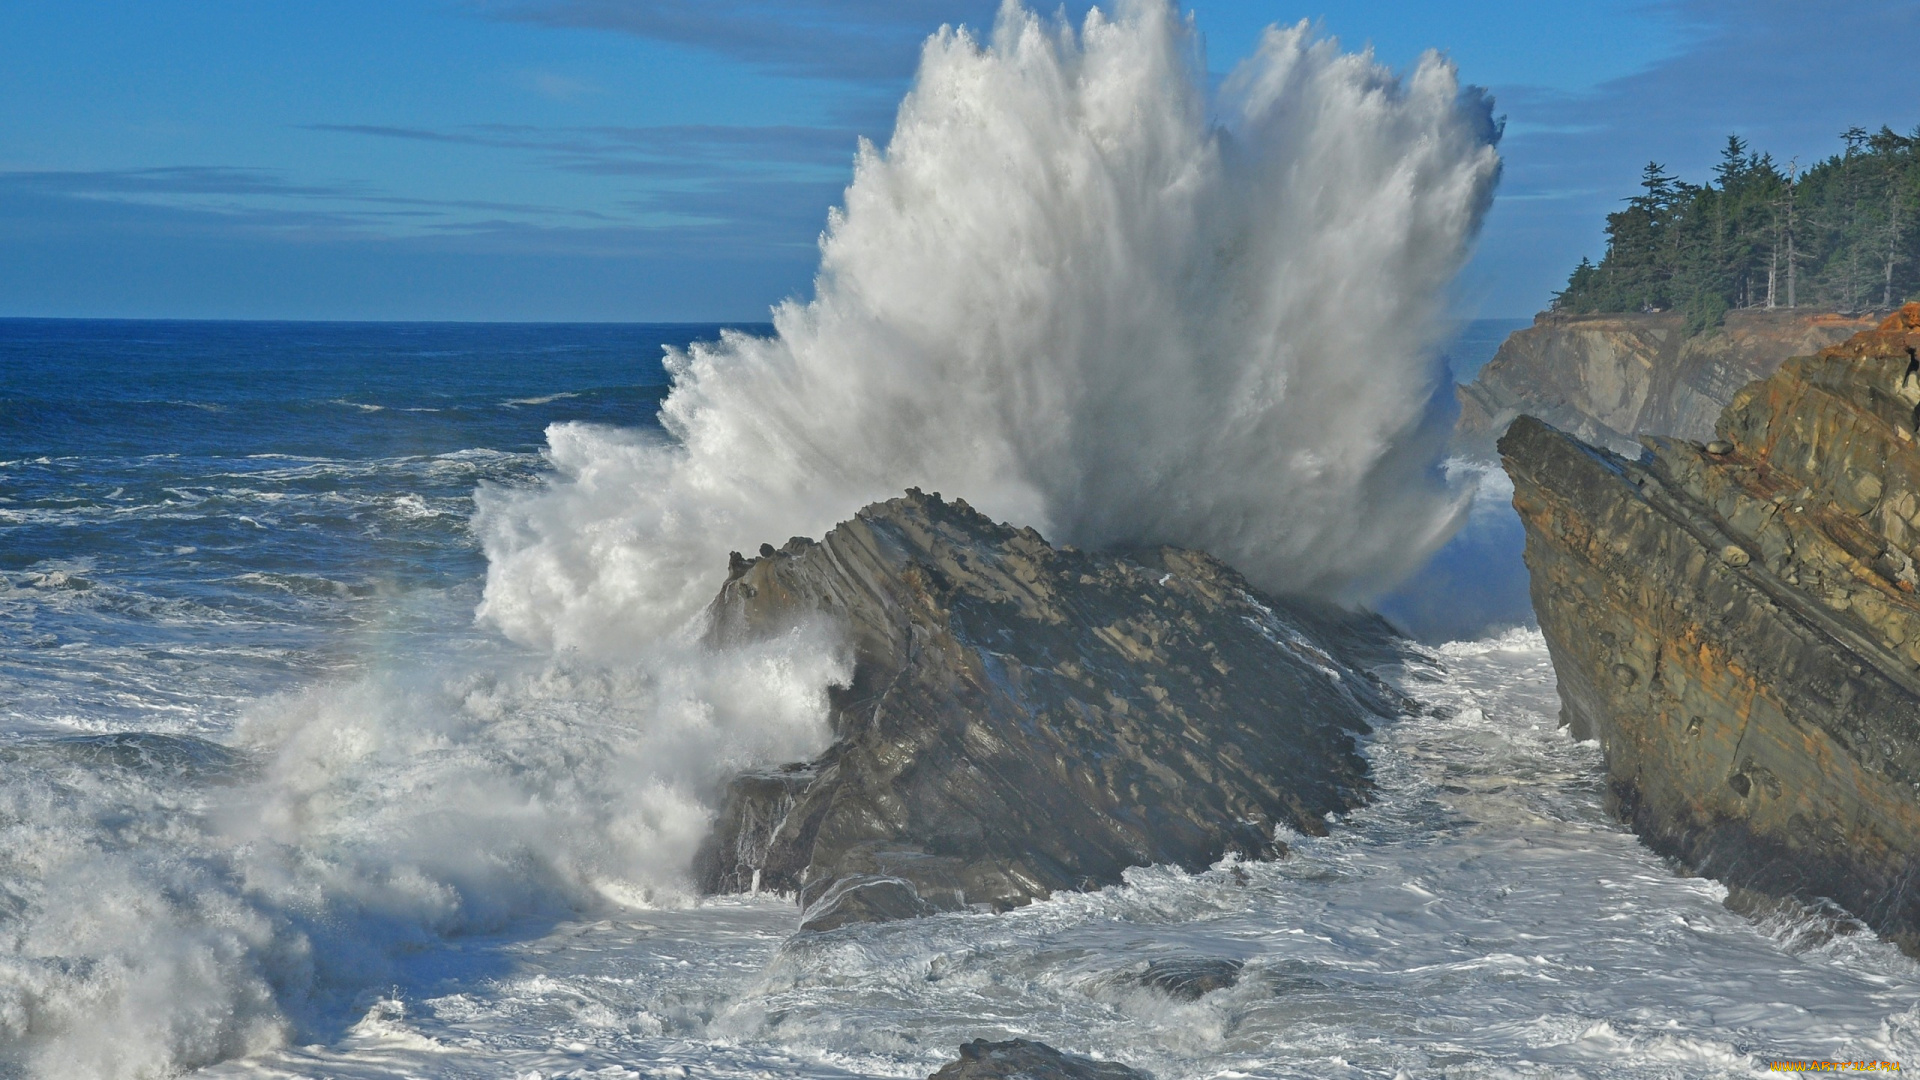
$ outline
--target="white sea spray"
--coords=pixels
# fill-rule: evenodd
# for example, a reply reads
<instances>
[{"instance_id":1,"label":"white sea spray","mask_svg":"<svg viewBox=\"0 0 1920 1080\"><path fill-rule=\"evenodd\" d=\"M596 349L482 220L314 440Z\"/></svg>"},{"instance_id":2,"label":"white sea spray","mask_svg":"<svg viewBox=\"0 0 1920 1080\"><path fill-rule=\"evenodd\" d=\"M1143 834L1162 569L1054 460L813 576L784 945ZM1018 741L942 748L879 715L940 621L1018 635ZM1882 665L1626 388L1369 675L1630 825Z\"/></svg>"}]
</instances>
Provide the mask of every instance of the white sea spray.
<instances>
[{"instance_id":1,"label":"white sea spray","mask_svg":"<svg viewBox=\"0 0 1920 1080\"><path fill-rule=\"evenodd\" d=\"M780 305L772 339L733 334L669 357L674 386L660 414L668 439L572 424L548 432L555 481L539 493L489 492L480 519L490 565L482 616L518 640L604 653L679 624L711 596L725 568L720 553L822 532L863 504L916 486L964 497L995 518L1036 526L1057 543L1171 542L1212 550L1267 588L1350 597L1383 587L1445 541L1464 509L1438 469L1452 404L1434 351L1448 285L1468 253L1500 171L1489 101L1430 53L1404 79L1297 26L1274 29L1211 97L1193 28L1165 0L1129 0L1073 29L1007 3L988 42L950 28L930 39L885 151L863 144L844 203L827 224L814 300Z\"/></svg>"},{"instance_id":2,"label":"white sea spray","mask_svg":"<svg viewBox=\"0 0 1920 1080\"><path fill-rule=\"evenodd\" d=\"M292 1035L329 1038L330 1025L367 990L391 981L396 956L449 938L499 930L522 918L553 919L596 908L674 905L689 897L686 873L724 779L750 765L809 757L824 748L825 688L848 677L831 634L808 629L720 655L685 637L658 642L624 664L500 657L485 668L413 666L264 699L246 714L235 740L245 755L196 778L152 766L193 750L195 743L148 735L141 768L99 759L83 741L39 745L32 779L0 785L0 863L10 940L0 954L0 1054L51 1080L156 1076L273 1047Z\"/></svg>"}]
</instances>

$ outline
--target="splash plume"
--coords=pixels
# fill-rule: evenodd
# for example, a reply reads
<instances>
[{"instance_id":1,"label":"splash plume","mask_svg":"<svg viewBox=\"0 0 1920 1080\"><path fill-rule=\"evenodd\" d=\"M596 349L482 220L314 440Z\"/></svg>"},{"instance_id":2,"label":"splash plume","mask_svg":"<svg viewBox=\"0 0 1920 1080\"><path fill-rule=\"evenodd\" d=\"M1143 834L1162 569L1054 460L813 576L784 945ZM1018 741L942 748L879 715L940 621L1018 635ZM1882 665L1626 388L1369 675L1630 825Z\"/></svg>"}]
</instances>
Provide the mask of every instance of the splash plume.
<instances>
[{"instance_id":1,"label":"splash plume","mask_svg":"<svg viewBox=\"0 0 1920 1080\"><path fill-rule=\"evenodd\" d=\"M488 493L480 516L491 567L481 614L520 641L592 650L617 648L683 622L717 587L725 551L822 531L862 504L915 485L965 497L989 514L1082 546L1164 542L1207 548L1270 589L1353 597L1389 584L1447 538L1463 508L1436 470L1449 417L1433 352L1447 286L1468 254L1500 171L1488 99L1430 53L1404 79L1297 26L1271 30L1215 97L1208 94L1195 32L1166 0L1124 0L1111 15L1095 11L1076 29L1006 3L987 42L951 28L931 37L887 148L862 145L844 205L829 217L813 301L778 306L772 339L736 335L668 357L675 385L660 414L667 438L562 424L548 432L556 480L537 494Z\"/></svg>"}]
</instances>

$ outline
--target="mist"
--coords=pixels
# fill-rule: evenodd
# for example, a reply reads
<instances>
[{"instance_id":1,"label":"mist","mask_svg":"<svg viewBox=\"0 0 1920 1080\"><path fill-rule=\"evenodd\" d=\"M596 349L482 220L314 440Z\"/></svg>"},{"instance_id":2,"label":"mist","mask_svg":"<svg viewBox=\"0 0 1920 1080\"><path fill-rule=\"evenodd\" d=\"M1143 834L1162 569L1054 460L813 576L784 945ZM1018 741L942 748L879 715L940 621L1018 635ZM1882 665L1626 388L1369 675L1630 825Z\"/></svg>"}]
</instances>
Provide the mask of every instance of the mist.
<instances>
[{"instance_id":1,"label":"mist","mask_svg":"<svg viewBox=\"0 0 1920 1080\"><path fill-rule=\"evenodd\" d=\"M1275 28L1213 94L1193 26L1164 0L1129 0L1074 27L1007 3L988 39L950 27L931 37L887 147L861 146L844 202L828 219L813 300L779 305L771 339L734 335L668 357L674 386L659 415L666 437L568 424L549 430L553 482L537 492L484 492L479 523L490 564L481 617L523 643L613 654L685 622L715 593L730 551L822 532L863 505L913 486L964 497L993 517L1038 528L1053 542L1092 546L1168 543L1210 550L1269 590L1365 600L1421 564L1461 524L1471 492L1449 485L1440 465L1451 417L1450 384L1437 355L1449 285L1469 253L1501 170L1490 100L1433 53L1402 77L1299 26Z\"/></svg>"}]
</instances>

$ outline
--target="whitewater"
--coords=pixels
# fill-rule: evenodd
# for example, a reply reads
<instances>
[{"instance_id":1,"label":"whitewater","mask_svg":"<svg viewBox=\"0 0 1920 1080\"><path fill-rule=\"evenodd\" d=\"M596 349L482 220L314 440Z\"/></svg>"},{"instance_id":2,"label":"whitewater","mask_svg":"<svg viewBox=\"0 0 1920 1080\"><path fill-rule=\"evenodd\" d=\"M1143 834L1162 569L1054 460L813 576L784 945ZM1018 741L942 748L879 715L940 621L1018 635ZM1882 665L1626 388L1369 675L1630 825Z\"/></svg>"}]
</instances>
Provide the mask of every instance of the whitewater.
<instances>
[{"instance_id":1,"label":"whitewater","mask_svg":"<svg viewBox=\"0 0 1920 1080\"><path fill-rule=\"evenodd\" d=\"M1378 721L1367 745L1378 797L1278 862L1132 870L1125 884L996 915L965 913L797 937L790 899L693 896L686 873L725 780L744 768L809 758L824 748L828 690L851 675L832 626L722 652L702 643L700 615L735 551L824 531L866 502L917 484L1082 546L1172 542L1214 550L1263 587L1357 601L1377 597L1436 554L1495 578L1520 574L1500 475L1442 459L1450 415L1448 287L1469 253L1500 173L1491 101L1433 55L1400 76L1299 26L1275 29L1215 92L1193 27L1169 3L1135 0L1073 26L1008 3L991 31L934 34L886 146L864 146L824 233L816 289L758 326L485 326L0 322L0 1077L924 1077L972 1038L1028 1037L1172 1077L1745 1076L1783 1058L1915 1060L1920 1040L1920 967L1839 913L1749 903L1657 860L1603 811L1598 750L1567 738L1540 635L1495 624L1382 672L1421 704ZM1186 1004L1139 989L1128 976L1174 955L1244 961L1239 985Z\"/></svg>"}]
</instances>

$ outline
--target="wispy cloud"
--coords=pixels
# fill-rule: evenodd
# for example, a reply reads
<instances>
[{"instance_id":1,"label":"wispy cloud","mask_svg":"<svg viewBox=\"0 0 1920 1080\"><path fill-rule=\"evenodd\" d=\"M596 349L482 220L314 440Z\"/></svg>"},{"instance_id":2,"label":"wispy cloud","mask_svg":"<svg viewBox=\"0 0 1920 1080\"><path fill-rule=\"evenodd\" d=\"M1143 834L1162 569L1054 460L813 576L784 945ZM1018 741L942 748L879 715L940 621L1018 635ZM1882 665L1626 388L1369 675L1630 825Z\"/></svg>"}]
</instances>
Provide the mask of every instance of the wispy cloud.
<instances>
[{"instance_id":1,"label":"wispy cloud","mask_svg":"<svg viewBox=\"0 0 1920 1080\"><path fill-rule=\"evenodd\" d=\"M687 189L654 190L627 204L634 212L675 222L690 235L698 234L704 242L741 250L813 248L825 224L826 208L838 200L843 188L835 182L804 183L743 177L719 181Z\"/></svg>"},{"instance_id":2,"label":"wispy cloud","mask_svg":"<svg viewBox=\"0 0 1920 1080\"><path fill-rule=\"evenodd\" d=\"M331 245L402 241L442 252L610 258L686 258L705 252L745 253L810 246L823 222L823 207L838 191L826 186L747 180L722 182L697 190L650 193L621 205L624 215L573 215L574 220L528 220L520 204L419 200L393 196L360 196L350 205L290 203L203 203L117 198L124 178L111 173L0 173L0 237L30 235L99 241L114 236L147 235ZM446 216L446 206L498 211L491 216ZM404 234L392 232L393 218L411 219Z\"/></svg>"},{"instance_id":3,"label":"wispy cloud","mask_svg":"<svg viewBox=\"0 0 1920 1080\"><path fill-rule=\"evenodd\" d=\"M165 169L86 172L17 171L0 173L0 229L12 234L57 235L98 230L109 235L201 233L210 227L227 234L274 235L284 239L302 235L377 235L392 228L391 218L410 212L386 209L352 210L328 205L339 193L337 189L283 183L265 171L223 169L215 167L182 167Z\"/></svg>"},{"instance_id":4,"label":"wispy cloud","mask_svg":"<svg viewBox=\"0 0 1920 1080\"><path fill-rule=\"evenodd\" d=\"M829 169L843 173L851 163L856 141L852 132L843 129L794 126L681 125L628 127L612 126L549 128L501 124L474 125L448 131L384 125L324 123L305 125L307 130L406 140L537 152L552 168L603 175L698 176L721 170Z\"/></svg>"},{"instance_id":5,"label":"wispy cloud","mask_svg":"<svg viewBox=\"0 0 1920 1080\"><path fill-rule=\"evenodd\" d=\"M802 246L754 247L723 227L647 228L614 224L551 225L499 218L398 236L367 229L363 218L300 208L217 209L81 196L0 175L0 316L26 314L117 317L744 320L764 318L768 301L803 284L815 255Z\"/></svg>"},{"instance_id":6,"label":"wispy cloud","mask_svg":"<svg viewBox=\"0 0 1920 1080\"><path fill-rule=\"evenodd\" d=\"M290 183L274 170L217 166L172 166L134 169L86 171L45 170L0 172L0 184L55 193L100 196L128 196L210 195L333 198L348 194L348 188Z\"/></svg>"},{"instance_id":7,"label":"wispy cloud","mask_svg":"<svg viewBox=\"0 0 1920 1080\"><path fill-rule=\"evenodd\" d=\"M317 123L302 125L306 130L352 134L430 142L441 142L465 144L485 144L483 140L476 137L453 133L439 132L426 129L382 125L360 124L337 124Z\"/></svg>"},{"instance_id":8,"label":"wispy cloud","mask_svg":"<svg viewBox=\"0 0 1920 1080\"><path fill-rule=\"evenodd\" d=\"M904 79L911 74L921 42L942 24L990 25L997 4L992 0L476 0L475 7L493 17L556 26L610 30L700 48L784 74L855 81Z\"/></svg>"},{"instance_id":9,"label":"wispy cloud","mask_svg":"<svg viewBox=\"0 0 1920 1080\"><path fill-rule=\"evenodd\" d=\"M707 125L545 128L523 125L483 124L445 130L384 124L311 124L307 130L337 135L530 154L550 169L633 180L590 207L486 199L422 197L364 182L297 182L275 169L185 166L120 170L0 172L0 198L14 209L14 234L39 233L46 227L84 231L114 220L113 229L170 230L186 235L267 238L302 244L408 240L432 243L439 250L476 250L525 256L687 258L700 251L734 258L809 259L829 207L844 189L855 137L845 130L786 126L734 127ZM17 213L28 204L38 208L39 225Z\"/></svg>"},{"instance_id":10,"label":"wispy cloud","mask_svg":"<svg viewBox=\"0 0 1920 1080\"><path fill-rule=\"evenodd\" d=\"M731 252L743 258L755 250L784 261L786 252L813 248L829 207L840 195L852 146L830 154L822 144L845 136L801 128L744 129L715 127L602 128L560 132L495 124L450 132L376 125L314 125L319 130L385 138L540 151L557 167L592 173L639 175L647 182L595 209L521 202L409 196L362 184L295 183L274 170L201 165L122 170L0 172L0 200L15 208L15 231L40 231L19 209L31 205L45 222L92 226L113 219L116 228L184 230L198 235L274 235L297 242L427 238L529 254L559 249L575 256L681 257L695 250Z\"/></svg>"},{"instance_id":11,"label":"wispy cloud","mask_svg":"<svg viewBox=\"0 0 1920 1080\"><path fill-rule=\"evenodd\" d=\"M530 70L517 73L513 80L524 88L543 97L558 101L568 101L605 92L602 88L590 82L551 72Z\"/></svg>"},{"instance_id":12,"label":"wispy cloud","mask_svg":"<svg viewBox=\"0 0 1920 1080\"><path fill-rule=\"evenodd\" d=\"M321 185L291 182L275 170L218 166L173 166L141 169L77 171L27 170L0 172L0 192L79 201L164 206L209 215L259 228L389 231L398 223L414 225L471 217L471 212L504 213L530 218L612 220L598 211L527 203L408 197L354 184Z\"/></svg>"}]
</instances>

